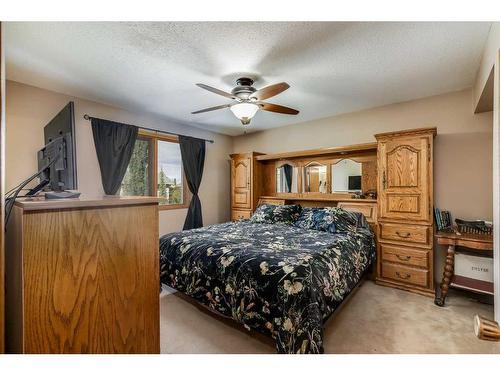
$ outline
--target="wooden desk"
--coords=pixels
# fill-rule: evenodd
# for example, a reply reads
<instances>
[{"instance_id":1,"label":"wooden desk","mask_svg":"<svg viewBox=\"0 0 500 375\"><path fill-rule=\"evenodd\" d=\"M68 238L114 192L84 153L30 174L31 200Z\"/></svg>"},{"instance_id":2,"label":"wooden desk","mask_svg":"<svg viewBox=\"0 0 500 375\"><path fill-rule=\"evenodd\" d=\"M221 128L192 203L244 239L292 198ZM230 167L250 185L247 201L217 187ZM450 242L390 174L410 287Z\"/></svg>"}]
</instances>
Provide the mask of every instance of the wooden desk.
<instances>
[{"instance_id":1,"label":"wooden desk","mask_svg":"<svg viewBox=\"0 0 500 375\"><path fill-rule=\"evenodd\" d=\"M159 280L158 197L100 197L94 198L82 196L78 199L45 200L41 199L22 199L16 202L8 225L7 236L6 278L7 296L7 350L11 353L159 353Z\"/></svg>"},{"instance_id":2,"label":"wooden desk","mask_svg":"<svg viewBox=\"0 0 500 375\"><path fill-rule=\"evenodd\" d=\"M455 247L459 246L467 248L475 252L481 253L490 252L493 250L493 235L469 234L465 233L459 234L452 232L437 232L435 235L438 244L443 245L448 245L447 254L443 273L443 277L440 289L440 296L437 295L437 289L436 291L435 304L439 306L444 306L445 301L453 276L455 253Z\"/></svg>"}]
</instances>

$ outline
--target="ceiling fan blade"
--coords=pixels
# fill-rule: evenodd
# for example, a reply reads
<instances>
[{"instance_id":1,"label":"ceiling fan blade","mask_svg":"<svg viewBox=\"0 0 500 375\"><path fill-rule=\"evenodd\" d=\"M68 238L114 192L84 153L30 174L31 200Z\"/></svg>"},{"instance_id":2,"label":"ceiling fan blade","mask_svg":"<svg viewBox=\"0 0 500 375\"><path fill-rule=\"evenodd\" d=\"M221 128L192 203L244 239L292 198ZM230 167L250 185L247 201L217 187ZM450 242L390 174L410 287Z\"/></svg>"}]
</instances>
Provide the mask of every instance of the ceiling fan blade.
<instances>
[{"instance_id":1,"label":"ceiling fan blade","mask_svg":"<svg viewBox=\"0 0 500 375\"><path fill-rule=\"evenodd\" d=\"M217 110L229 107L232 105L230 104L223 104L225 105L221 105L207 108L193 112L190 113L195 114L196 114L205 112Z\"/></svg>"},{"instance_id":2,"label":"ceiling fan blade","mask_svg":"<svg viewBox=\"0 0 500 375\"><path fill-rule=\"evenodd\" d=\"M283 82L276 84L265 87L256 91L249 97L254 98L258 100L264 100L277 95L282 92L286 90L290 87L286 82Z\"/></svg>"},{"instance_id":3,"label":"ceiling fan blade","mask_svg":"<svg viewBox=\"0 0 500 375\"><path fill-rule=\"evenodd\" d=\"M288 107L283 106L270 103L261 102L257 104L259 104L262 110L264 110L283 114L296 115L300 112L299 111Z\"/></svg>"},{"instance_id":4,"label":"ceiling fan blade","mask_svg":"<svg viewBox=\"0 0 500 375\"><path fill-rule=\"evenodd\" d=\"M199 83L195 84L199 87L209 91L220 95L231 99L236 99L236 97L232 94L204 84Z\"/></svg>"}]
</instances>

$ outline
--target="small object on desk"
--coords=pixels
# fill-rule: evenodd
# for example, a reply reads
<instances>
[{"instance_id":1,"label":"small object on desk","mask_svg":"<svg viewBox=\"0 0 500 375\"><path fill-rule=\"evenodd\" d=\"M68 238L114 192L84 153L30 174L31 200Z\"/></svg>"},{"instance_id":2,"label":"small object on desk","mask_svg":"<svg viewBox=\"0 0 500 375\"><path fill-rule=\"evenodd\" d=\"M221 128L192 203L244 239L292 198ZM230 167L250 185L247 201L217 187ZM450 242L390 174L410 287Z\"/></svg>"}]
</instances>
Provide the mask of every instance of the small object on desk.
<instances>
[{"instance_id":1,"label":"small object on desk","mask_svg":"<svg viewBox=\"0 0 500 375\"><path fill-rule=\"evenodd\" d=\"M46 192L45 195L45 199L72 199L79 198L81 194L80 192L70 191L65 190L67 191L58 191Z\"/></svg>"},{"instance_id":2,"label":"small object on desk","mask_svg":"<svg viewBox=\"0 0 500 375\"><path fill-rule=\"evenodd\" d=\"M480 234L460 233L440 231L436 232L435 236L439 245L448 245L447 253L440 290L440 295L438 295L439 288L436 289L435 304L439 306L444 306L445 300L450 286L482 293L490 294L489 290L481 283L481 280L477 280L461 277L459 281L454 275L455 251L456 245L467 248L482 255L490 254L493 249L493 236L490 234Z\"/></svg>"},{"instance_id":3,"label":"small object on desk","mask_svg":"<svg viewBox=\"0 0 500 375\"><path fill-rule=\"evenodd\" d=\"M463 233L470 233L492 235L492 225L487 224L486 222L482 220L468 221L460 219L455 219L456 225L457 223L457 228L458 232Z\"/></svg>"}]
</instances>

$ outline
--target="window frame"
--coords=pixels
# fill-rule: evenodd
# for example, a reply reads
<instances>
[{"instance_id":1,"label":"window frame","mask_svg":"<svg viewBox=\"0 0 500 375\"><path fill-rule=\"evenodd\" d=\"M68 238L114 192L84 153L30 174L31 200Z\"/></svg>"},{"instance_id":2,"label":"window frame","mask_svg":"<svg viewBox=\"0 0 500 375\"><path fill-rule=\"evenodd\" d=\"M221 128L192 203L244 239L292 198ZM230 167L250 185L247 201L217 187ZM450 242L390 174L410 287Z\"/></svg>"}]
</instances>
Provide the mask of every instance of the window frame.
<instances>
[{"instance_id":1,"label":"window frame","mask_svg":"<svg viewBox=\"0 0 500 375\"><path fill-rule=\"evenodd\" d=\"M149 140L152 150L149 160L149 165L151 172L149 177L150 185L150 189L149 193L154 197L158 197L158 141L170 142L179 144L178 136L157 133L140 129L138 135L138 139ZM158 207L160 211L166 210L183 209L188 208L192 198L192 194L188 187L183 167L182 175L183 203L181 204L159 204Z\"/></svg>"}]
</instances>

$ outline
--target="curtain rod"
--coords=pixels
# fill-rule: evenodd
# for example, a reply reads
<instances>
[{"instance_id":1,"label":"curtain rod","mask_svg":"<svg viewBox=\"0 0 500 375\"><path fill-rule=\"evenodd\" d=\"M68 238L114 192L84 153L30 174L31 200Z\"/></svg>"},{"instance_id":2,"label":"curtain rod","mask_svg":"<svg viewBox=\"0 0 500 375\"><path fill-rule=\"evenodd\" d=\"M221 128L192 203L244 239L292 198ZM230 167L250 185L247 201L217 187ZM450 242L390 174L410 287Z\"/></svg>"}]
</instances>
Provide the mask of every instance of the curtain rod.
<instances>
[{"instance_id":1,"label":"curtain rod","mask_svg":"<svg viewBox=\"0 0 500 375\"><path fill-rule=\"evenodd\" d=\"M178 136L186 136L181 134L180 134L161 130L134 125L122 123L122 124L131 126L135 126L141 129L142 129L159 133L161 133ZM214 140L205 139L203 138L193 137L189 136L189 137L202 140L206 142L213 143L214 143ZM88 114L84 114L83 118L90 121L93 117L89 116ZM110 120L105 120L108 121Z\"/></svg>"}]
</instances>

